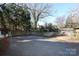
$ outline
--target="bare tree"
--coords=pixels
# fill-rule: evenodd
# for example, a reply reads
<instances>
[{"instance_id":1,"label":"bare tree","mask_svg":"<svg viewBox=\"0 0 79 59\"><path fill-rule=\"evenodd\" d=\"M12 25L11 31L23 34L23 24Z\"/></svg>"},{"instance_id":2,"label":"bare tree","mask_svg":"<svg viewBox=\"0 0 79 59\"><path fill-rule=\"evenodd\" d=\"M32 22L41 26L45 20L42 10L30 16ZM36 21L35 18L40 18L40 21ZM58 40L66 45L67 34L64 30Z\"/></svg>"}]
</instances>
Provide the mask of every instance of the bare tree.
<instances>
[{"instance_id":1,"label":"bare tree","mask_svg":"<svg viewBox=\"0 0 79 59\"><path fill-rule=\"evenodd\" d=\"M69 27L74 28L79 27L79 8L77 7L72 9L69 11L69 14L66 21L66 27Z\"/></svg>"},{"instance_id":2,"label":"bare tree","mask_svg":"<svg viewBox=\"0 0 79 59\"><path fill-rule=\"evenodd\" d=\"M59 16L61 17L57 17L56 20L57 25L59 28L63 28L65 24L65 16Z\"/></svg>"},{"instance_id":3,"label":"bare tree","mask_svg":"<svg viewBox=\"0 0 79 59\"><path fill-rule=\"evenodd\" d=\"M34 3L35 4L30 3L32 4L27 4L27 6L31 14L31 19L33 20L34 28L36 29L37 28L37 24L40 19L50 16L52 16L51 13L51 4L46 4L38 3L40 4Z\"/></svg>"}]
</instances>

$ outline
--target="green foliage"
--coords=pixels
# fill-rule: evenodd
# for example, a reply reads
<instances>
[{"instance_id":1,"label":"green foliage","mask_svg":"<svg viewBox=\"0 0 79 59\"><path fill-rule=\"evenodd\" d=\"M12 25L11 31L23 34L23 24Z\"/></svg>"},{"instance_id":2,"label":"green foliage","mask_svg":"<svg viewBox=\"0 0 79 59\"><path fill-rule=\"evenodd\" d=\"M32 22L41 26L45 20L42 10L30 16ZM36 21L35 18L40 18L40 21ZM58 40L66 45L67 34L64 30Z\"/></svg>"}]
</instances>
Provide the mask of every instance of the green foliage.
<instances>
[{"instance_id":1,"label":"green foliage","mask_svg":"<svg viewBox=\"0 0 79 59\"><path fill-rule=\"evenodd\" d=\"M4 29L8 29L13 31L20 30L25 31L29 31L29 30L31 27L30 18L30 14L28 10L26 9L28 8L23 8L23 7L18 5L14 3L11 3L7 4L3 4L0 6L2 10L0 10L0 17L1 25Z\"/></svg>"},{"instance_id":2,"label":"green foliage","mask_svg":"<svg viewBox=\"0 0 79 59\"><path fill-rule=\"evenodd\" d=\"M41 32L59 32L60 30L56 27L58 26L53 25L50 23L48 24L47 24L44 26L40 26L40 28L39 28Z\"/></svg>"}]
</instances>

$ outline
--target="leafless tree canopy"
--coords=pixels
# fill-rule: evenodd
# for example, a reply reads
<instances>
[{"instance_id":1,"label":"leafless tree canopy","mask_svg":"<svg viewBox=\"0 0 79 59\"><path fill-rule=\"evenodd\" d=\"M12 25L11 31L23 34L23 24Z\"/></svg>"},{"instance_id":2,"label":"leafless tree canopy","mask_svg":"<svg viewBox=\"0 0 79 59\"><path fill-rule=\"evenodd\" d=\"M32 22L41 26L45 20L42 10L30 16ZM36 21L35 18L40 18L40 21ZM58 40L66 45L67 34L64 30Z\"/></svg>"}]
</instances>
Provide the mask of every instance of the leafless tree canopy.
<instances>
[{"instance_id":1,"label":"leafless tree canopy","mask_svg":"<svg viewBox=\"0 0 79 59\"><path fill-rule=\"evenodd\" d=\"M59 28L65 27L64 26L65 22L64 24L65 18L65 16L61 16L56 18L56 22Z\"/></svg>"},{"instance_id":2,"label":"leafless tree canopy","mask_svg":"<svg viewBox=\"0 0 79 59\"><path fill-rule=\"evenodd\" d=\"M50 16L52 16L51 11L51 4L46 4L38 3L40 4L37 3L33 4L35 3L31 4L33 3L29 4L25 4L25 6L27 6L31 14L31 18L33 21L36 28L37 26L37 24L40 19L43 18Z\"/></svg>"},{"instance_id":3,"label":"leafless tree canopy","mask_svg":"<svg viewBox=\"0 0 79 59\"><path fill-rule=\"evenodd\" d=\"M43 18L51 15L51 8L50 10L51 6L50 4L39 4L35 3L37 4L27 4L27 5L30 10L30 11L32 14L32 15L36 14L34 15L40 17L38 18Z\"/></svg>"},{"instance_id":4,"label":"leafless tree canopy","mask_svg":"<svg viewBox=\"0 0 79 59\"><path fill-rule=\"evenodd\" d=\"M74 27L79 27L79 8L78 7L71 9L69 12L69 14L66 21L66 26L69 27L76 28Z\"/></svg>"}]
</instances>

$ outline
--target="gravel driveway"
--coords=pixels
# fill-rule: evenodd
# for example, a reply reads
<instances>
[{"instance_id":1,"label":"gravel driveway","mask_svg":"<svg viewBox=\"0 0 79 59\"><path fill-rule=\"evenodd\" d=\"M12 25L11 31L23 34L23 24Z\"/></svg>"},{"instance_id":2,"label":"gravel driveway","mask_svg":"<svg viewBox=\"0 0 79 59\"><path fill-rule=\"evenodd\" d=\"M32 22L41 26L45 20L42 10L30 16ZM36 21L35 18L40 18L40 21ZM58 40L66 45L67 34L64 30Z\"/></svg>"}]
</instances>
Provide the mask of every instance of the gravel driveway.
<instances>
[{"instance_id":1,"label":"gravel driveway","mask_svg":"<svg viewBox=\"0 0 79 59\"><path fill-rule=\"evenodd\" d=\"M68 43L58 42L54 42L44 41L48 38L36 36L22 36L20 37L14 37L10 39L10 46L6 54L4 55L7 56L61 56L66 55L64 56L69 55L70 56L71 55L76 56L74 55L79 55L79 49L78 51L79 47L79 43Z\"/></svg>"}]
</instances>

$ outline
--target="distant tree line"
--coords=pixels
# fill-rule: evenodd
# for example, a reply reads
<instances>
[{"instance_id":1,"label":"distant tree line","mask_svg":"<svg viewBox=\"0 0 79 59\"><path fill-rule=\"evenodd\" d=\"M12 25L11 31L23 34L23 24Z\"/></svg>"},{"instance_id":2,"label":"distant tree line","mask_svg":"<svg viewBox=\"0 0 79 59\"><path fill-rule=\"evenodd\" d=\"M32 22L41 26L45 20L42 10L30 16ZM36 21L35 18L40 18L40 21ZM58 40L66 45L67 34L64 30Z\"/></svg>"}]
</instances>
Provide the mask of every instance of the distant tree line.
<instances>
[{"instance_id":1,"label":"distant tree line","mask_svg":"<svg viewBox=\"0 0 79 59\"><path fill-rule=\"evenodd\" d=\"M68 16L67 14L65 18L65 16L60 16L56 18L56 21L57 25L60 29L65 28L71 28L76 29L74 28L79 28L79 7L75 8L74 8L70 10Z\"/></svg>"},{"instance_id":2,"label":"distant tree line","mask_svg":"<svg viewBox=\"0 0 79 59\"><path fill-rule=\"evenodd\" d=\"M55 25L54 25L51 23L47 23L44 25L39 26L38 31L39 32L60 32L59 28Z\"/></svg>"}]
</instances>

